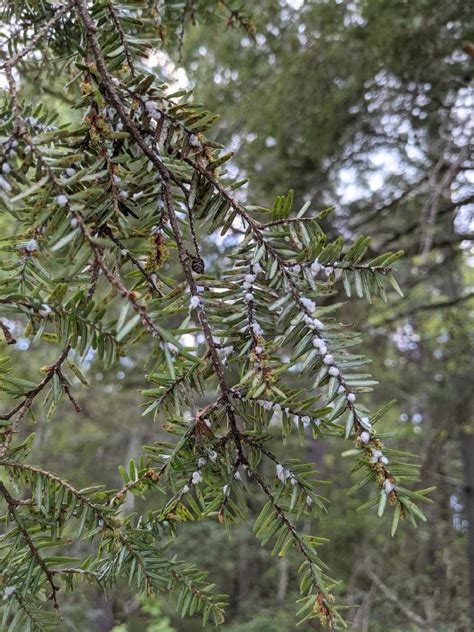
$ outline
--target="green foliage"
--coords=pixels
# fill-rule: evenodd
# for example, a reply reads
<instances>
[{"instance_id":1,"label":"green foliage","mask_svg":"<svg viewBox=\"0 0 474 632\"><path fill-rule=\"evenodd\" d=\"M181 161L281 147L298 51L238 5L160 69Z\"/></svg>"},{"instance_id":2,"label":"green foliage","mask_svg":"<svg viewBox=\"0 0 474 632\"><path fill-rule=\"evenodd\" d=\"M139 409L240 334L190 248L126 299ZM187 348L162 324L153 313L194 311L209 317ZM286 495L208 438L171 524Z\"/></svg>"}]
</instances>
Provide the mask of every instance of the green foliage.
<instances>
[{"instance_id":1,"label":"green foliage","mask_svg":"<svg viewBox=\"0 0 474 632\"><path fill-rule=\"evenodd\" d=\"M142 604L142 610L145 615L147 615L148 621L146 625L145 632L175 632L175 629L170 624L169 618L163 614L159 603L151 598L145 599ZM128 632L128 626L124 623L113 628L111 632Z\"/></svg>"},{"instance_id":2,"label":"green foliage","mask_svg":"<svg viewBox=\"0 0 474 632\"><path fill-rule=\"evenodd\" d=\"M195 565L181 561L170 550L176 533L186 521L216 520L229 531L247 518L251 494L257 489L266 501L253 525L256 538L281 558L291 551L299 556L299 621L316 620L334 629L345 625L332 591L336 585L316 550L326 539L304 532L304 523L327 509L312 465L296 459L279 459L268 446L273 426L281 427L283 442L296 431L302 441L336 436L351 446L346 452L360 476L355 490L372 483L369 507L377 505L379 515L393 506L393 533L402 517L415 523L426 518L415 502L426 500L427 489L414 492L404 486L419 480L410 456L385 447L377 426L387 407L371 414L361 399L376 383L365 369L370 360L353 349L361 338L334 317L340 277L349 297L353 286L360 297L385 299L390 287L400 291L390 269L400 253L366 257L369 239L329 239L322 224L329 210L309 216L309 205L293 212L293 192L277 198L271 209L246 203L223 165L233 156L205 135L215 117L192 102L189 92L173 92L138 60L147 52L150 32L160 18L148 5L77 2L33 16L27 3L7 3L3 17L30 26L29 40L11 38L9 59L4 63L8 85L1 107L2 169L0 199L8 228L0 249L0 301L5 342L11 344L14 328L36 345L52 345L57 359L42 368L43 379L34 382L18 377L3 359L1 389L12 408L1 414L0 491L5 502L1 548L4 628L46 630L60 621L60 587L72 592L80 581L107 589L123 581L139 596L169 595L181 617L201 613L204 626L223 623L227 600ZM141 384L144 412L163 422L172 439L145 446L143 456L119 468L124 484L119 490L96 486L80 490L57 474L30 464L31 439L19 445L14 439L41 396L50 421L63 398L79 409L75 391L89 385L87 358L108 369L135 350L140 355L145 384ZM81 121L64 124L45 106L22 101L14 71L27 63L31 51L65 56L73 79L66 85ZM201 248L204 239L221 240L225 254L217 273L211 275ZM143 514L125 511L130 493L141 498L159 494L159 507ZM248 29L243 13L231 8L231 20ZM170 18L173 44L186 14L181 21ZM296 375L311 383L311 389L292 385ZM166 260L174 262L173 275L167 274Z\"/></svg>"},{"instance_id":3,"label":"green foliage","mask_svg":"<svg viewBox=\"0 0 474 632\"><path fill-rule=\"evenodd\" d=\"M373 511L347 521L348 505L336 483L329 494L332 504L329 535L340 543L337 549L326 546L323 554L338 577L347 578L345 601L362 605L347 614L355 627L397 631L411 625L404 611L388 601L359 568L372 566L401 602L442 630L472 630L467 605L474 600L468 577L474 568L474 535L471 496L465 491L472 487L472 395L470 386L473 367L472 220L472 120L460 125L472 108L472 43L474 39L472 12L467 3L417 0L410 2L363 0L356 2L306 2L293 11L287 4L261 1L257 19L258 46L239 45L240 35L233 31L225 38L215 38L201 27L185 51L188 73L196 84L197 98L219 111L218 138L237 149L236 164L250 180L249 195L270 206L276 194L292 186L296 192L296 204L311 198L313 207L336 207L323 226L332 241L341 229L349 238L361 232L372 235L369 258L386 249L406 251L396 273L405 298L392 297L387 306L375 300L369 309L364 301L350 301L339 313L364 330L365 351L374 358L373 371L384 386L368 398L376 405L395 396L399 404L387 416L386 430L398 421L398 446L421 455L424 482L437 488L433 494L434 504L425 509L429 523L416 534L407 528L380 550ZM337 476L341 466L330 443L323 452L324 475L344 487L346 480ZM351 296L358 295L351 276Z\"/></svg>"}]
</instances>

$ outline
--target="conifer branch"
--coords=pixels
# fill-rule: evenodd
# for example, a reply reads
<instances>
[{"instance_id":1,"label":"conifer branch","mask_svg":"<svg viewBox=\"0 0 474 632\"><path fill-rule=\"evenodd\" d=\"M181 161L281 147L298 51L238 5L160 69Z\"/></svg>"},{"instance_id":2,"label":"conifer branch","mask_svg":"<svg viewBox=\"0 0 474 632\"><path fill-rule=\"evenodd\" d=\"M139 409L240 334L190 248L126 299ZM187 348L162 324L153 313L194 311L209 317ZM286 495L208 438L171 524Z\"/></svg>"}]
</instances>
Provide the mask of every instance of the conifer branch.
<instances>
[{"instance_id":1,"label":"conifer branch","mask_svg":"<svg viewBox=\"0 0 474 632\"><path fill-rule=\"evenodd\" d=\"M21 422L30 409L36 396L48 385L55 375L62 376L60 369L67 357L71 348L69 342L54 364L46 367L46 374L42 381L38 383L35 387L26 392L21 402L6 414L0 416L0 419L7 421L11 420L17 416L13 423L7 426L3 433L2 443L0 445L0 458L4 457L7 453L13 436ZM76 410L79 409L71 393L69 387L62 377L63 385L66 384L67 390L65 389L70 398L74 403Z\"/></svg>"},{"instance_id":2,"label":"conifer branch","mask_svg":"<svg viewBox=\"0 0 474 632\"><path fill-rule=\"evenodd\" d=\"M79 567L46 568L69 588L81 574L107 588L125 576L134 591L177 593L181 614L201 609L205 626L209 617L221 624L225 599L213 593L199 570L163 556L166 541L179 523L215 515L226 528L246 517L247 499L241 472L246 470L267 502L254 526L262 545L274 541L273 554L284 555L292 546L304 558L299 570L303 621L317 616L323 624L336 629L342 621L331 599L332 582L314 549L323 539L298 533L297 521L325 509L324 498L316 493L313 466L293 459L281 463L267 446L270 424L280 423L284 439L297 426L302 442L309 427L314 437L342 435L354 445L347 453L365 473L357 486L374 480L378 488L366 506L378 503L380 516L388 502L394 506L392 532L401 518L425 519L413 501L423 500L428 490L413 493L401 486L413 471L408 464L395 461L390 471L384 447L373 427L387 407L370 415L355 398L375 384L369 376L357 372L368 360L348 350L360 340L329 315L336 306L315 304L315 296L336 292L335 281L341 277L348 297L353 283L359 297L384 296L385 281L399 291L390 266L401 254L385 253L367 263L368 238L359 237L346 249L342 236L330 243L320 224L326 210L313 218L291 217L293 192L277 197L272 210L246 205L234 192L241 184L224 182L219 170L234 154L224 153L204 135L215 117L188 102L184 92L169 96L146 69L134 65L149 43L136 37L133 6L123 15L119 6L76 0L60 9L77 41L77 56L82 95L77 107L86 112L80 126L52 126L47 113L30 116L30 106L21 104L12 68L51 33L52 48L61 50L59 14L44 24L33 22L34 39L5 65L11 115L5 124L9 137L3 147L0 198L8 198L7 211L20 223L21 233L7 237L8 262L0 305L29 323L26 330L85 356L93 350L106 368L144 339L148 344L151 388L143 389L145 412L165 417L164 429L176 438L146 446L138 463L119 468L124 483L115 491L93 488L78 490L53 473L25 463L29 441L1 453L0 464L17 485L36 490L29 499L4 498L16 517L42 515L37 530L46 538L67 526L75 541L84 540L96 552ZM88 369L76 365L65 353L36 386L9 377L4 358L0 363L3 391L22 395L20 404L7 414L5 435L28 412L36 396L52 381L47 397L53 410L64 393L77 410L66 367L86 386ZM204 268L204 228L234 233L240 241L230 254L233 264L214 274ZM166 497L162 507L146 516L121 515L128 493L140 495L159 485ZM315 378L316 394L286 383L293 369ZM14 542L22 558L18 572L27 577L26 565L31 545L23 536ZM170 251L179 270L171 279L158 271ZM43 619L43 592L26 603L31 615ZM248 27L242 10L222 1L231 21ZM140 25L157 27L153 9L140 8ZM266 481L258 467L269 460L276 470L275 482ZM172 40L182 42L185 21L176 20ZM260 223L253 213L271 210L272 222ZM213 402L193 414L199 395ZM188 1L183 17L201 9ZM20 618L24 609L12 599L9 604ZM6 343L13 338L6 324L1 321ZM35 545L36 535L25 520L24 527ZM33 585L26 579L20 587L26 592ZM321 269L328 279L314 280ZM234 228L236 216L244 229Z\"/></svg>"},{"instance_id":3,"label":"conifer branch","mask_svg":"<svg viewBox=\"0 0 474 632\"><path fill-rule=\"evenodd\" d=\"M0 480L0 492L4 498L8 506L9 512L16 524L18 529L21 533L33 557L43 572L51 589L51 594L48 598L52 600L55 610L59 612L59 604L57 598L57 592L59 591L59 587L54 583L54 574L44 560L39 551L23 521L18 514L17 509L17 504L15 500L11 495L5 485Z\"/></svg>"},{"instance_id":4,"label":"conifer branch","mask_svg":"<svg viewBox=\"0 0 474 632\"><path fill-rule=\"evenodd\" d=\"M4 63L0 65L0 69L5 69L6 71L15 67L21 59L22 59L29 53L34 50L38 43L46 37L54 25L71 9L73 2L71 1L64 5L59 9L56 10L55 14L32 38L27 46L26 46L20 51L6 60Z\"/></svg>"}]
</instances>

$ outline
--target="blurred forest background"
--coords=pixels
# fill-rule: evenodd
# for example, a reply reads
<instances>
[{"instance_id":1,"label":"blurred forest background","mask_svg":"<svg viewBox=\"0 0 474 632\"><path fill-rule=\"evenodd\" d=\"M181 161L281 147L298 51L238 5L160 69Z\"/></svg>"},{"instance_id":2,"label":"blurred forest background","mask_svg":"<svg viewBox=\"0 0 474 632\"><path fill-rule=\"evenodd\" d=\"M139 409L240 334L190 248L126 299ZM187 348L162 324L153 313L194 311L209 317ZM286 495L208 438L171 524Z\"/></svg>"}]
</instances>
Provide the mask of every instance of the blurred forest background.
<instances>
[{"instance_id":1,"label":"blurred forest background","mask_svg":"<svg viewBox=\"0 0 474 632\"><path fill-rule=\"evenodd\" d=\"M342 309L342 319L364 332L365 352L374 359L373 372L381 382L374 396L374 407L394 398L398 400L385 423L397 434L397 447L415 453L422 462L423 486L437 486L427 509L428 522L416 531L406 523L391 540L389 520L378 520L374 511L356 513L362 497L348 495L352 477L337 441L308 443L303 449L294 437L285 450L316 462L321 477L335 481L325 492L331 503L329 515L306 528L331 540L320 553L340 582L338 598L349 605L347 616L353 629L368 632L436 631L469 632L474 620L474 421L473 417L474 213L474 165L469 151L473 128L474 25L470 3L465 0L310 0L260 0L252 5L253 21L242 30L193 23L193 2L172 3L187 22L180 53L152 55L147 62L168 82L195 89L195 99L220 115L214 138L238 153L232 168L251 180L245 195L262 206L294 188L297 203L311 199L311 209L336 208L326 221L326 230L338 229L347 236L372 235L372 253L403 249L407 255L398 265L398 280L406 296L388 302L355 300ZM115 464L139 456L142 445L153 441L162 430L139 412L141 384L134 371L141 357L127 357L110 373L97 372L92 360L87 372L92 386L79 397L82 410L80 417L66 407L49 423L41 412L27 430L36 432L36 461L84 486L100 480L109 487L120 484ZM296 572L289 561L272 559L244 525L229 539L217 522L190 524L178 544L183 556L210 570L219 590L231 595L225 630L232 632L294 632L295 626ZM87 589L71 598L65 630L131 632L194 632L202 628L199 619L177 619L166 602L135 602L124 587L105 597ZM19 336L14 352L24 365L24 378L36 380L39 368L50 360ZM22 89L65 110L64 96L56 90L54 78L40 86L33 65ZM226 244L207 240L207 266L217 269Z\"/></svg>"}]
</instances>

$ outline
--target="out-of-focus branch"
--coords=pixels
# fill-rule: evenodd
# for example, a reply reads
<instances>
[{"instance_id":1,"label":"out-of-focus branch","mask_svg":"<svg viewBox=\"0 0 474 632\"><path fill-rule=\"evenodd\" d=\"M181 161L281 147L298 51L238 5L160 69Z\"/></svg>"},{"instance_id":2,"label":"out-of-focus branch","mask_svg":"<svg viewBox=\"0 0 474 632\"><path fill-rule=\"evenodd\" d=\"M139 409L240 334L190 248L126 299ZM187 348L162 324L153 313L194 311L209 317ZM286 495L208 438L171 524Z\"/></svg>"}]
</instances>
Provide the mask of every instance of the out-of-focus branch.
<instances>
[{"instance_id":1,"label":"out-of-focus branch","mask_svg":"<svg viewBox=\"0 0 474 632\"><path fill-rule=\"evenodd\" d=\"M377 322L375 326L379 326L391 323L414 315L415 314L428 311L446 309L457 305L474 298L474 292L471 292L465 295L451 299L428 304L419 305L405 311L398 313L386 318L381 321Z\"/></svg>"},{"instance_id":2,"label":"out-of-focus branch","mask_svg":"<svg viewBox=\"0 0 474 632\"><path fill-rule=\"evenodd\" d=\"M27 46L4 62L0 67L2 69L12 68L24 57L35 48L35 47L47 34L54 24L60 20L62 16L70 10L73 2L69 2L56 12L54 16L43 26L31 40Z\"/></svg>"},{"instance_id":3,"label":"out-of-focus branch","mask_svg":"<svg viewBox=\"0 0 474 632\"><path fill-rule=\"evenodd\" d=\"M367 567L366 572L367 576L386 598L396 606L411 622L430 632L435 632L434 629L429 622L428 622L415 612L406 606L403 602L380 578L374 571Z\"/></svg>"}]
</instances>

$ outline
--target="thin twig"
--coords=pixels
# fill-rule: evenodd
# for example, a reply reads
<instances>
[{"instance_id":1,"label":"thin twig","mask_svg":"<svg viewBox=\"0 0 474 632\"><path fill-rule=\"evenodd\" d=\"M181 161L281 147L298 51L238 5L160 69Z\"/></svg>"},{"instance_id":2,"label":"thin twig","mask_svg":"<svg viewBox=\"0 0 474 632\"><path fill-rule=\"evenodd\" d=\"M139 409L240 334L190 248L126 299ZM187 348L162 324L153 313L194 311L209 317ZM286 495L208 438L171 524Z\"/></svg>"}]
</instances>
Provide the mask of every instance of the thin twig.
<instances>
[{"instance_id":1,"label":"thin twig","mask_svg":"<svg viewBox=\"0 0 474 632\"><path fill-rule=\"evenodd\" d=\"M17 505L16 501L11 495L4 484L0 480L0 492L3 496L9 508L9 512L16 524L18 529L22 534L33 557L44 573L52 591L50 597L53 603L54 608L59 612L59 604L57 598L57 592L59 591L59 587L54 582L54 574L41 556L37 547L33 541L28 530L24 525L23 520L17 515Z\"/></svg>"},{"instance_id":2,"label":"thin twig","mask_svg":"<svg viewBox=\"0 0 474 632\"><path fill-rule=\"evenodd\" d=\"M434 632L434 628L430 625L431 624L405 605L406 604L390 589L386 585L372 569L366 567L365 571L368 577L383 594L391 602L414 624L420 626L424 629Z\"/></svg>"},{"instance_id":3,"label":"thin twig","mask_svg":"<svg viewBox=\"0 0 474 632\"><path fill-rule=\"evenodd\" d=\"M135 68L132 56L130 52L126 36L114 6L111 1L108 7L111 18L113 23L116 28L119 35L120 40L123 46L125 55L132 77L136 76L135 75Z\"/></svg>"},{"instance_id":4,"label":"thin twig","mask_svg":"<svg viewBox=\"0 0 474 632\"><path fill-rule=\"evenodd\" d=\"M0 69L5 69L5 70L13 68L23 57L33 50L37 43L46 36L48 32L56 22L60 20L65 13L71 9L73 3L71 1L58 10L55 9L55 14L37 33L31 40L27 46L4 62L0 67Z\"/></svg>"},{"instance_id":5,"label":"thin twig","mask_svg":"<svg viewBox=\"0 0 474 632\"><path fill-rule=\"evenodd\" d=\"M428 312L450 308L470 300L474 298L474 292L470 292L465 295L451 299L415 306L410 309L395 314L375 323L375 326L385 325L403 319L411 317L420 312Z\"/></svg>"},{"instance_id":6,"label":"thin twig","mask_svg":"<svg viewBox=\"0 0 474 632\"><path fill-rule=\"evenodd\" d=\"M16 431L18 426L30 409L36 396L45 388L56 374L59 376L61 366L66 359L71 348L70 344L68 343L55 363L48 367L46 377L33 388L27 391L22 401L9 412L3 415L0 415L0 419L8 421L18 415L15 421L3 431L3 439L0 445L0 457L5 456L11 443L13 435Z\"/></svg>"},{"instance_id":7,"label":"thin twig","mask_svg":"<svg viewBox=\"0 0 474 632\"><path fill-rule=\"evenodd\" d=\"M2 319L0 319L0 326L2 330L7 344L10 345L16 344L16 340L11 333L11 332L8 326L4 323Z\"/></svg>"}]
</instances>

